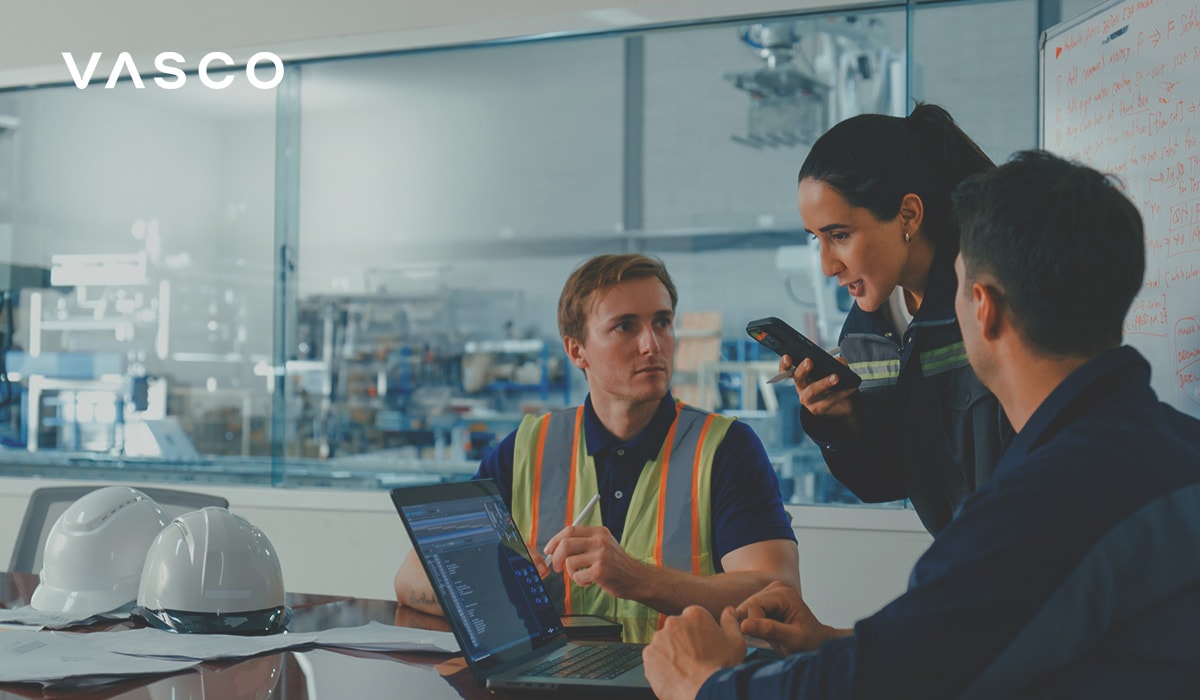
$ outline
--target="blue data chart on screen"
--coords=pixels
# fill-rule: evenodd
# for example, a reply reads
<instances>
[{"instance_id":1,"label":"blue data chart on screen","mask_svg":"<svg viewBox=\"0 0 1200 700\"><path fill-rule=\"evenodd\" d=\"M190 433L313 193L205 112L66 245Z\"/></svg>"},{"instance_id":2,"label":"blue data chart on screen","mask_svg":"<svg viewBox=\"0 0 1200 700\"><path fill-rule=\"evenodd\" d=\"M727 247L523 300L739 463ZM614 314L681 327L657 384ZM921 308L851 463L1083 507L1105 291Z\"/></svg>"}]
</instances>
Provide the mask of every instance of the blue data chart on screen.
<instances>
[{"instance_id":1,"label":"blue data chart on screen","mask_svg":"<svg viewBox=\"0 0 1200 700\"><path fill-rule=\"evenodd\" d=\"M453 606L469 640L466 651L477 661L517 645L543 641L559 631L558 616L535 565L529 559L520 534L500 498L480 497L404 507L405 514L425 560L431 580L441 593L447 606Z\"/></svg>"}]
</instances>

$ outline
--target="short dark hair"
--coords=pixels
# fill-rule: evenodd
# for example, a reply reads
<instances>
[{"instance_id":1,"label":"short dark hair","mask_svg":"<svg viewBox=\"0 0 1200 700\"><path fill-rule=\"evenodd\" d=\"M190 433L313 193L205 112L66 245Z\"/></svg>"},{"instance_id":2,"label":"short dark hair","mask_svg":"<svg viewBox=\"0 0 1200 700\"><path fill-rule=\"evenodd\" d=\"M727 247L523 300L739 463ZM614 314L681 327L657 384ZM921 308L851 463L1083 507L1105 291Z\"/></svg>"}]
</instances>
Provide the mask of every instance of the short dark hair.
<instances>
[{"instance_id":1,"label":"short dark hair","mask_svg":"<svg viewBox=\"0 0 1200 700\"><path fill-rule=\"evenodd\" d=\"M1112 177L1044 151L1023 151L994 171L967 179L954 193L954 207L962 228L961 253L968 282L986 275L993 279L1011 312L1017 329L1031 346L1049 355L1090 357L1121 343L1125 316L1142 285L1145 267L1145 244L1142 218L1131 200L1123 194Z\"/></svg>"},{"instance_id":2,"label":"short dark hair","mask_svg":"<svg viewBox=\"0 0 1200 700\"><path fill-rule=\"evenodd\" d=\"M923 228L936 248L956 250L958 230L952 216L950 195L961 180L970 175L992 169L995 165L976 143L965 134L946 110L934 104L919 103L907 118L878 114L859 115L838 123L815 142L799 171L798 182L808 178L821 182L838 191L851 206L865 208L879 221L890 221L898 215L904 196L911 193L920 197L924 206Z\"/></svg>"},{"instance_id":3,"label":"short dark hair","mask_svg":"<svg viewBox=\"0 0 1200 700\"><path fill-rule=\"evenodd\" d=\"M574 270L566 282L560 295L557 316L560 335L565 338L570 337L584 343L586 339L586 319L593 292L608 288L626 280L655 277L663 284L670 297L673 312L677 303L677 291L662 261L657 258L635 253L599 255L586 261Z\"/></svg>"}]
</instances>

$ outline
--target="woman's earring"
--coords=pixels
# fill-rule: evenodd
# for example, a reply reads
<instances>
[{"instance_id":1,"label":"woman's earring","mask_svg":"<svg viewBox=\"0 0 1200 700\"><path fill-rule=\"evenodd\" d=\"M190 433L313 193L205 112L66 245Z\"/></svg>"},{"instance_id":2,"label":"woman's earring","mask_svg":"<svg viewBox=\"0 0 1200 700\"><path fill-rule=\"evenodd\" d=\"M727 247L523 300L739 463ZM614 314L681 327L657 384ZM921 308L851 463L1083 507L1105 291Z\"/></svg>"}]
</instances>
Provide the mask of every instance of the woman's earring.
<instances>
[{"instance_id":1,"label":"woman's earring","mask_svg":"<svg viewBox=\"0 0 1200 700\"><path fill-rule=\"evenodd\" d=\"M903 237L905 242L907 243L911 241L911 236L907 229L903 233Z\"/></svg>"}]
</instances>

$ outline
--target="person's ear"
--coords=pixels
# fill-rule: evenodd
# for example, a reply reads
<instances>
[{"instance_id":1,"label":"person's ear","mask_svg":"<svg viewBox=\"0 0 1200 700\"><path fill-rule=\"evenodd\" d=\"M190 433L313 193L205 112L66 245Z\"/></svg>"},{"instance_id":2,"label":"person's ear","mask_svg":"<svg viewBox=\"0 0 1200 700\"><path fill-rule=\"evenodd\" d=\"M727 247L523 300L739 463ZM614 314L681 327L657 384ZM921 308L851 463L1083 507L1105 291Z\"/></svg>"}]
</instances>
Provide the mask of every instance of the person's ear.
<instances>
[{"instance_id":1,"label":"person's ear","mask_svg":"<svg viewBox=\"0 0 1200 700\"><path fill-rule=\"evenodd\" d=\"M586 370L588 365L583 343L573 337L565 336L563 339L565 352L570 362L579 369Z\"/></svg>"},{"instance_id":2,"label":"person's ear","mask_svg":"<svg viewBox=\"0 0 1200 700\"><path fill-rule=\"evenodd\" d=\"M913 193L909 193L902 198L898 216L905 231L912 235L919 230L922 224L924 211L923 202L919 196Z\"/></svg>"},{"instance_id":3,"label":"person's ear","mask_svg":"<svg viewBox=\"0 0 1200 700\"><path fill-rule=\"evenodd\" d=\"M978 327L983 337L989 341L996 341L999 337L1003 326L1005 310L1000 292L993 286L977 282L972 285L972 294Z\"/></svg>"}]
</instances>

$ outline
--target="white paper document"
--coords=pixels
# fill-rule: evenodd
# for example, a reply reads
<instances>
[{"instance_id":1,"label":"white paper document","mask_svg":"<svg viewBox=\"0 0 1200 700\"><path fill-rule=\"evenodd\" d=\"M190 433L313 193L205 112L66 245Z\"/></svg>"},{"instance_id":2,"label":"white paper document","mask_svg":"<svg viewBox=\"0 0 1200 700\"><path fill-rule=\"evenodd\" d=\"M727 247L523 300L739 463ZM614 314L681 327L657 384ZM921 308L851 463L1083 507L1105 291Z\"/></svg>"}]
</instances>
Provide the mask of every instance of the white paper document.
<instances>
[{"instance_id":1,"label":"white paper document","mask_svg":"<svg viewBox=\"0 0 1200 700\"><path fill-rule=\"evenodd\" d=\"M82 637L101 636L107 633L80 635L46 631L0 629L0 682L34 682L46 684L73 678L90 676L119 678L138 675L171 673L194 666L197 662L190 660L174 660L134 657L116 653L99 645L83 642Z\"/></svg>"},{"instance_id":2,"label":"white paper document","mask_svg":"<svg viewBox=\"0 0 1200 700\"><path fill-rule=\"evenodd\" d=\"M132 603L121 609L110 612L98 614L91 614L81 617L77 615L39 611L28 605L14 609L0 609L0 624L13 624L28 625L34 628L62 629L74 626L85 625L103 621L122 620L130 618L132 608Z\"/></svg>"},{"instance_id":3,"label":"white paper document","mask_svg":"<svg viewBox=\"0 0 1200 700\"><path fill-rule=\"evenodd\" d=\"M106 649L133 656L201 661L229 658L241 658L269 652L310 646L392 652L458 653L459 646L451 633L393 626L372 622L359 627L337 628L302 634L288 633L264 636L244 636L209 634L181 634L149 628L90 634L86 635L88 643L101 644Z\"/></svg>"},{"instance_id":4,"label":"white paper document","mask_svg":"<svg viewBox=\"0 0 1200 700\"><path fill-rule=\"evenodd\" d=\"M330 629L312 633L247 636L207 634L180 634L151 628L81 633L30 629L0 629L0 682L34 682L47 684L86 678L91 682L103 683L131 676L169 673L193 667L204 661L245 657L290 649L320 647L390 652L458 653L458 644L451 633L400 627L373 622L359 627Z\"/></svg>"},{"instance_id":5,"label":"white paper document","mask_svg":"<svg viewBox=\"0 0 1200 700\"><path fill-rule=\"evenodd\" d=\"M260 636L247 636L212 634L183 634L151 628L142 628L82 635L87 643L117 653L133 657L187 660L198 662L210 660L247 657L263 653L313 645L316 633L294 634L288 633Z\"/></svg>"},{"instance_id":6,"label":"white paper document","mask_svg":"<svg viewBox=\"0 0 1200 700\"><path fill-rule=\"evenodd\" d=\"M365 625L357 627L327 629L314 633L317 637L316 646L330 648L345 648L369 651L423 652L456 654L460 652L459 644L452 633L393 626L373 621Z\"/></svg>"}]
</instances>

